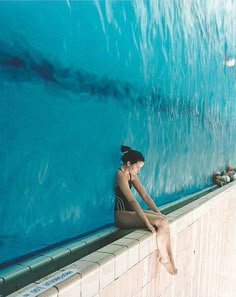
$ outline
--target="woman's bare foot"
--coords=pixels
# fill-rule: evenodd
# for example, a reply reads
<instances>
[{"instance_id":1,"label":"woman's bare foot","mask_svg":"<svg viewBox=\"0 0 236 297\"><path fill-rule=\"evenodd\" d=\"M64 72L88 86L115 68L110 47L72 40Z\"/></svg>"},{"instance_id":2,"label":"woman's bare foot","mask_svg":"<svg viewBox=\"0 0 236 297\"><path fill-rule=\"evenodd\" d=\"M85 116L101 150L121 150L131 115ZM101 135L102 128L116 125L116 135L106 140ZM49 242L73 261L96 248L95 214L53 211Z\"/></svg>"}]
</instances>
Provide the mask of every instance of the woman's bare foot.
<instances>
[{"instance_id":1,"label":"woman's bare foot","mask_svg":"<svg viewBox=\"0 0 236 297\"><path fill-rule=\"evenodd\" d=\"M177 274L177 270L176 267L173 266L169 258L162 258L164 257L160 258L160 263L164 266L167 271L168 272L172 275L176 275Z\"/></svg>"}]
</instances>

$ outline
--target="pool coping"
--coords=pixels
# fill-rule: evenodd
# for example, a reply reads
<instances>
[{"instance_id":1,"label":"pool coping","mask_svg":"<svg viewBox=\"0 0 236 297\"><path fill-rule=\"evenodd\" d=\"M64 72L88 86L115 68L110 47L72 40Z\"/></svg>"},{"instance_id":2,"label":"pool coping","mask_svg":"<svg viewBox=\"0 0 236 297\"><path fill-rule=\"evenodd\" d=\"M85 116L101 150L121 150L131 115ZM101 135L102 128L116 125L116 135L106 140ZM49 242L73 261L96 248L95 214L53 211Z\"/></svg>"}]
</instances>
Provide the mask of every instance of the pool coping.
<instances>
[{"instance_id":1,"label":"pool coping","mask_svg":"<svg viewBox=\"0 0 236 297\"><path fill-rule=\"evenodd\" d=\"M126 253L129 260L124 262L127 263L127 267L122 270L127 269L154 251L154 245L153 235L148 231L140 229L135 231L131 230L120 230L122 238L114 238L115 240L102 247L97 245L100 239L104 240L106 236L102 235L103 234L93 236L86 242L75 242L68 247L68 244L54 250L41 255L37 258L31 259L12 267L5 272L5 275L1 274L0 279L0 288L9 284L16 283L15 287L8 290L8 294L17 290L19 290L11 296L17 296L26 290L39 285L37 279L43 279L48 278L45 274L56 277L57 273L65 273L65 270L71 269L76 272L69 277L75 278L79 276L80 280L86 278L87 272L91 271L91 264L95 265L96 267L95 271L102 267L108 262L112 260L117 262L118 254L120 253L124 255L125 251L121 252L122 248L127 249ZM204 203L221 193L234 186L236 182L233 182L226 186L217 189L181 207L181 211L178 207L179 202L170 203L160 208L164 214L164 209L170 209L175 203L175 210L169 211L167 215L172 229L175 224L172 222L177 222L179 218ZM82 247L86 247L87 251L90 245L97 246L97 250L85 255L81 254ZM130 258L130 249L139 250L139 256L134 259ZM197 194L187 196L179 201L182 206L183 202L190 201ZM107 252L107 249L116 246L118 251ZM117 233L117 228L114 227L109 230L110 233ZM83 268L82 270L78 268L82 264L84 265L85 262L90 264ZM216 187L211 187L198 193L202 195L211 188L212 189ZM73 263L67 263L69 255L73 258ZM101 258L101 253L109 254L106 258ZM113 277L118 277L120 273L116 272ZM96 260L90 258L95 256L99 257ZM117 268L121 266L121 260L119 265L116 263ZM35 279L31 280L30 275L35 277ZM77 255L73 255L73 248ZM105 282L101 281L101 286L103 286ZM54 286L54 291L59 289ZM64 280L62 282L68 282L68 280ZM31 282L34 284L26 285ZM43 272L43 276L39 272ZM27 282L21 279L27 280Z\"/></svg>"}]
</instances>

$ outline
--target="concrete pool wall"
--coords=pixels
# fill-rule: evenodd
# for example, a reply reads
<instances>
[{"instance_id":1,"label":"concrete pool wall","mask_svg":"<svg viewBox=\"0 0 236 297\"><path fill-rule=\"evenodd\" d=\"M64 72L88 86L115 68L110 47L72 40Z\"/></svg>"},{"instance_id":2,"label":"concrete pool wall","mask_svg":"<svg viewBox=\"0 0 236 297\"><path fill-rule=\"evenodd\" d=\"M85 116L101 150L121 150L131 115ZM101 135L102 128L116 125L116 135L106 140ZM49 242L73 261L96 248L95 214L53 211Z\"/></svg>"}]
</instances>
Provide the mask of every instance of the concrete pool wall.
<instances>
[{"instance_id":1,"label":"concrete pool wall","mask_svg":"<svg viewBox=\"0 0 236 297\"><path fill-rule=\"evenodd\" d=\"M236 183L232 183L222 188L218 189L167 215L170 223L173 250L178 270L177 276L170 276L157 261L157 253L154 235L144 230L137 230L112 243L49 275L8 296L39 296L43 297L50 296L70 297L74 296L91 297L126 297L130 296L141 297L198 297L229 297L236 296L234 291L235 275L235 226L234 215L236 208Z\"/></svg>"}]
</instances>

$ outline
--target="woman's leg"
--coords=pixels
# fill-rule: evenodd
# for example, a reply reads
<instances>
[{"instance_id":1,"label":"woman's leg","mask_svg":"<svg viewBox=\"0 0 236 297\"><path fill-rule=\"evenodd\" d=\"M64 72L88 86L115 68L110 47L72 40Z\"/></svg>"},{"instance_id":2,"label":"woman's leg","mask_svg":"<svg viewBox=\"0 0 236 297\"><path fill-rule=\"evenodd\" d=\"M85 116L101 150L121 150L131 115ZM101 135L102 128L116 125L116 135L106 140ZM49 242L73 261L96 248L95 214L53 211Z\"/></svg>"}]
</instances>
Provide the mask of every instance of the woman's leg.
<instances>
[{"instance_id":1,"label":"woman's leg","mask_svg":"<svg viewBox=\"0 0 236 297\"><path fill-rule=\"evenodd\" d=\"M177 270L175 266L173 255L171 247L170 236L169 234L168 238L167 243L168 254L171 261L172 265L176 271L177 273ZM143 210L145 213L150 214L156 215L160 215L161 214L151 211L147 210ZM166 216L162 214L161 215L166 218Z\"/></svg>"},{"instance_id":2,"label":"woman's leg","mask_svg":"<svg viewBox=\"0 0 236 297\"><path fill-rule=\"evenodd\" d=\"M150 223L157 228L157 233L156 237L157 243L161 258L160 261L165 267L168 272L172 274L176 274L177 270L174 264L173 258L170 245L170 233L168 221L164 215L156 213L154 214L144 212ZM115 211L115 222L117 226L123 229L142 228L146 228L144 223L137 215L134 211Z\"/></svg>"}]
</instances>

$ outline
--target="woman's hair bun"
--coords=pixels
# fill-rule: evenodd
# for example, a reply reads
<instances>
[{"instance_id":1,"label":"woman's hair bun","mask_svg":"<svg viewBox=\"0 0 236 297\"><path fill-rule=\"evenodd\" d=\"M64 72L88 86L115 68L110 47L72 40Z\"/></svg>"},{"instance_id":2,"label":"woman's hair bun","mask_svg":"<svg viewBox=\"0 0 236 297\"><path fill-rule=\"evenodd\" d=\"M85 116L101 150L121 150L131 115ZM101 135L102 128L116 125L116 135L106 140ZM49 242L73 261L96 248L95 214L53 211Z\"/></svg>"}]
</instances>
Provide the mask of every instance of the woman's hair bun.
<instances>
[{"instance_id":1,"label":"woman's hair bun","mask_svg":"<svg viewBox=\"0 0 236 297\"><path fill-rule=\"evenodd\" d=\"M129 146L122 145L121 148L121 152L124 153L128 152L132 150Z\"/></svg>"},{"instance_id":2,"label":"woman's hair bun","mask_svg":"<svg viewBox=\"0 0 236 297\"><path fill-rule=\"evenodd\" d=\"M125 165L129 161L132 163L130 164L138 163L136 162L140 161L144 162L144 156L138 151L131 149L132 148L124 145L121 145L121 150L122 154L121 159Z\"/></svg>"}]
</instances>

